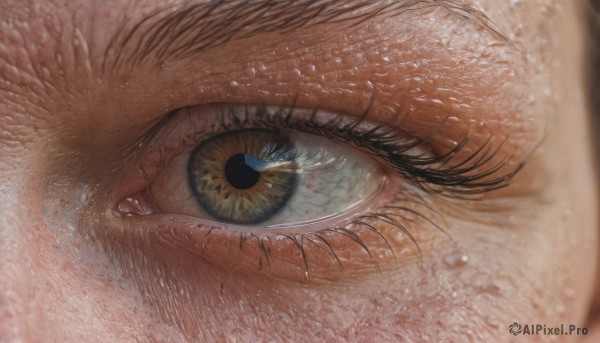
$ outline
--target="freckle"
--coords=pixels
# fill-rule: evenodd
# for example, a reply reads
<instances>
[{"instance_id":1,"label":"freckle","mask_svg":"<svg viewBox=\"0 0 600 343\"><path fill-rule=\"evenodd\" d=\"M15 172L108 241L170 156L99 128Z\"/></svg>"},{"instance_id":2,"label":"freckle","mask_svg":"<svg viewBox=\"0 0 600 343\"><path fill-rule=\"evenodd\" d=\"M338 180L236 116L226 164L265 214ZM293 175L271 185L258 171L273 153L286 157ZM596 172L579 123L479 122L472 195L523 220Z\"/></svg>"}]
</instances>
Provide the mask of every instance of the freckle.
<instances>
[{"instance_id":1,"label":"freckle","mask_svg":"<svg viewBox=\"0 0 600 343\"><path fill-rule=\"evenodd\" d=\"M545 88L543 91L543 95L546 97L550 97L552 93L550 88Z\"/></svg>"},{"instance_id":2,"label":"freckle","mask_svg":"<svg viewBox=\"0 0 600 343\"><path fill-rule=\"evenodd\" d=\"M47 77L50 77L51 76L51 72L50 71L47 67L43 66L42 69L43 74Z\"/></svg>"},{"instance_id":3,"label":"freckle","mask_svg":"<svg viewBox=\"0 0 600 343\"><path fill-rule=\"evenodd\" d=\"M456 268L463 267L468 261L468 256L460 252L452 252L444 257L443 261L445 265L449 268Z\"/></svg>"},{"instance_id":4,"label":"freckle","mask_svg":"<svg viewBox=\"0 0 600 343\"><path fill-rule=\"evenodd\" d=\"M487 278L483 280L482 280L479 285L479 289L485 293L496 294L500 293L500 288L496 285L492 279L488 278Z\"/></svg>"},{"instance_id":5,"label":"freckle","mask_svg":"<svg viewBox=\"0 0 600 343\"><path fill-rule=\"evenodd\" d=\"M376 51L370 51L366 53L366 57L367 61L371 63L375 63L379 61L380 57L379 58L379 53Z\"/></svg>"},{"instance_id":6,"label":"freckle","mask_svg":"<svg viewBox=\"0 0 600 343\"><path fill-rule=\"evenodd\" d=\"M372 24L368 25L367 30L372 33L380 33L381 31L381 25L377 23L370 23Z\"/></svg>"},{"instance_id":7,"label":"freckle","mask_svg":"<svg viewBox=\"0 0 600 343\"><path fill-rule=\"evenodd\" d=\"M559 315L564 315L566 311L565 305L561 303L556 306L556 313Z\"/></svg>"},{"instance_id":8,"label":"freckle","mask_svg":"<svg viewBox=\"0 0 600 343\"><path fill-rule=\"evenodd\" d=\"M76 229L75 225L72 223L67 223L67 228L70 232L74 232Z\"/></svg>"},{"instance_id":9,"label":"freckle","mask_svg":"<svg viewBox=\"0 0 600 343\"><path fill-rule=\"evenodd\" d=\"M485 318L487 319L485 320L488 326L492 328L499 328L501 325L502 324L497 321L489 318Z\"/></svg>"},{"instance_id":10,"label":"freckle","mask_svg":"<svg viewBox=\"0 0 600 343\"><path fill-rule=\"evenodd\" d=\"M541 11L542 14L548 14L551 10L550 6L546 4L542 6Z\"/></svg>"},{"instance_id":11,"label":"freckle","mask_svg":"<svg viewBox=\"0 0 600 343\"><path fill-rule=\"evenodd\" d=\"M571 288L566 288L564 291L564 295L567 299L571 300L573 299L575 295L575 291Z\"/></svg>"},{"instance_id":12,"label":"freckle","mask_svg":"<svg viewBox=\"0 0 600 343\"><path fill-rule=\"evenodd\" d=\"M515 26L513 30L513 34L517 37L521 36L524 29L523 25L521 24L519 24Z\"/></svg>"}]
</instances>

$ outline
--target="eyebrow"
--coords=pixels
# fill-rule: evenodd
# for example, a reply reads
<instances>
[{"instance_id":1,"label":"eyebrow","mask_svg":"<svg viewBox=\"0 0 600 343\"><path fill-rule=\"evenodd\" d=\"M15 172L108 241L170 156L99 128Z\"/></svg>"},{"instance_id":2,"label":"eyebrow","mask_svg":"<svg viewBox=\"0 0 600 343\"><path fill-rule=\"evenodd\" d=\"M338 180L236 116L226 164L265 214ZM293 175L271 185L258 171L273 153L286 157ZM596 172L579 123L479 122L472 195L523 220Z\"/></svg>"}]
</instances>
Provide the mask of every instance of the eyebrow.
<instances>
[{"instance_id":1,"label":"eyebrow","mask_svg":"<svg viewBox=\"0 0 600 343\"><path fill-rule=\"evenodd\" d=\"M155 10L133 24L126 18L111 39L104 53L103 72L109 70L131 68L149 61L154 61L158 67L169 61L184 59L210 48L214 48L233 40L247 38L263 33L287 33L311 26L342 24L350 28L375 18L386 18L417 11L427 13L441 7L453 13L473 20L504 40L509 41L503 33L486 14L474 6L470 0L391 0L387 1L369 0L262 0L245 1L241 0L210 0L200 3L173 5Z\"/></svg>"}]
</instances>

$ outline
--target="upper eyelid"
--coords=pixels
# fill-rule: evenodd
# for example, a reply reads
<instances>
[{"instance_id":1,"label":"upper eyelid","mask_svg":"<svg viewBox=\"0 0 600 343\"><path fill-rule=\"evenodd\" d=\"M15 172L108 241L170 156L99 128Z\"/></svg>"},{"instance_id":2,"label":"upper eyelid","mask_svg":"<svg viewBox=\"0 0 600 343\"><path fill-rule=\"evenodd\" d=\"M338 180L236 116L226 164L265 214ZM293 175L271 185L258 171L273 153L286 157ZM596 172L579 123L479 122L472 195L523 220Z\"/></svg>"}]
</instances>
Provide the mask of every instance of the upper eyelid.
<instances>
[{"instance_id":1,"label":"upper eyelid","mask_svg":"<svg viewBox=\"0 0 600 343\"><path fill-rule=\"evenodd\" d=\"M376 130L361 131L360 126L370 120L367 110L362 118L338 114L346 120L343 124L335 120L319 124L320 133L353 144L365 152L382 160L391 168L423 190L457 198L470 198L474 195L486 193L509 185L511 180L522 168L525 163L516 163L510 164L512 155L502 150L506 137L498 143L492 141L494 137L484 140L476 146L472 145L463 154L459 155L468 143L467 136L453 148L438 155L429 154L422 156L415 155L426 152L421 148L428 143L428 138L416 138L402 132L400 128L396 128L374 122L370 125ZM293 107L281 107L277 115L264 119L268 107L244 105L245 117L234 114L233 107L221 105L222 111L210 130L189 132L192 138L180 137L174 144L181 144L180 148L192 147L208 137L208 132L220 132L235 129L257 128L266 125L270 127L282 129L288 128L314 134L310 117L311 114L319 113L320 109L297 109ZM143 139L148 143L163 125L180 125L177 119L172 117L195 111L193 107L173 112ZM159 154L163 159L170 155L176 147L163 145ZM296 111L305 111L295 121L290 123L289 119L296 116ZM259 120L248 112L254 112L263 118ZM495 158L500 151L505 153L503 158ZM200 118L208 122L216 118ZM156 164L163 165L167 162L161 160ZM310 126L303 126L304 121Z\"/></svg>"},{"instance_id":2,"label":"upper eyelid","mask_svg":"<svg viewBox=\"0 0 600 343\"><path fill-rule=\"evenodd\" d=\"M252 2L234 1L209 2L184 6L173 11L173 6L156 10L132 25L122 24L105 49L102 70L117 69L142 63L149 58L160 64L172 59L180 59L238 38L246 38L265 32L287 32L314 25L339 24L349 27L357 25L374 18L399 16L405 13L414 14L414 10L431 10L439 6L451 12L473 20L501 39L511 44L509 39L487 14L468 2L422 0L418 1L404 0L376 3L359 0L348 1L312 0L277 2L260 0Z\"/></svg>"},{"instance_id":3,"label":"upper eyelid","mask_svg":"<svg viewBox=\"0 0 600 343\"><path fill-rule=\"evenodd\" d=\"M174 108L168 106L177 106L190 104L190 102L203 103L207 101L207 99L202 97L197 93L189 92L186 94L182 94L184 91L180 89L174 89L175 95L174 100L169 99L169 103L166 102L166 97L159 99L158 107L154 102L151 110L147 104L140 102L142 101L133 104L136 105L135 110L132 110L127 113L127 119L131 119L131 122L135 121L144 125L153 121L163 116L165 112L156 111L156 108L164 108L167 110ZM155 87L151 87L141 86L136 78L128 79L128 75L119 75L120 80L119 84L123 85L123 82L129 86L128 92L114 92L110 94L112 97L110 101L106 99L101 98L101 93L95 93L98 97L93 105L94 106L98 105L98 111L103 111L105 112L113 110L113 119L117 113L115 106L108 105L111 103L118 103L121 101L131 101L132 94L134 97L139 93L133 93L140 89L144 89L145 92L154 93ZM179 71L174 68L174 70L168 70L169 73L163 73L159 81L169 81L175 78L173 74L168 74L171 72L176 73ZM183 84L186 91L189 85L192 81L197 82L197 80L191 80L188 78L183 80ZM389 86L389 84L385 84L385 79L379 82L375 81L376 86L381 87ZM261 82L263 82L266 77L261 78L255 78L253 81L253 86ZM366 76L357 76L353 82L364 80ZM169 82L164 82L168 85L166 86L174 88L181 84L181 83L173 85ZM251 95L252 101L260 101L265 99L259 99L255 96ZM219 84L223 82L219 79L210 81ZM110 78L115 77L115 81L117 80L116 75L105 75ZM88 113L82 113L85 114L93 114L96 112L84 110ZM157 97L149 96L143 100L147 100L148 98L157 99ZM317 97L311 92L305 92L313 97ZM309 106L313 104L305 102L304 106ZM61 80L64 78L54 77L55 80ZM219 71L218 75L224 75L223 71ZM77 114L81 114L78 110L72 111ZM280 99L274 99L276 102L281 103ZM315 84L315 80L310 80L311 84ZM222 101L222 98L217 98L216 101ZM353 90L343 90L346 92L355 91ZM218 91L220 87L215 87L216 91ZM466 103L469 103L470 99L466 99ZM104 88L100 87L100 91L102 92ZM134 89L134 85L139 88ZM134 36L130 39L136 39ZM113 41L112 43L117 43L117 41ZM56 88L59 90L62 88L58 87ZM166 76L168 80L164 80ZM181 100L186 97L188 99ZM67 109L66 113L70 113ZM113 84L109 82L107 84ZM227 90L223 90L224 93ZM236 75L230 76L235 77ZM213 100L214 98L208 100Z\"/></svg>"}]
</instances>

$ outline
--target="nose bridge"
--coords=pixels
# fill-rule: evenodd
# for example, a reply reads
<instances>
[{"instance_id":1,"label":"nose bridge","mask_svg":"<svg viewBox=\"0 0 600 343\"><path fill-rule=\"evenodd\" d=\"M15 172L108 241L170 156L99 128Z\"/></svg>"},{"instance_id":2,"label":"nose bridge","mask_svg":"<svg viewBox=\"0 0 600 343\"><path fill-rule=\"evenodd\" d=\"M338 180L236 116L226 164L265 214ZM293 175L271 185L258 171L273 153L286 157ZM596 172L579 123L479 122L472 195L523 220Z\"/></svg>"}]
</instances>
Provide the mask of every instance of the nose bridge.
<instances>
[{"instance_id":1,"label":"nose bridge","mask_svg":"<svg viewBox=\"0 0 600 343\"><path fill-rule=\"evenodd\" d=\"M55 257L59 248L59 236L49 229L51 213L47 213L41 206L44 200L44 188L33 162L35 152L32 144L25 144L28 148L20 149L17 154L3 149L0 143L0 154L4 159L0 164L0 343L35 342L48 340L50 336L41 336L35 331L53 329L45 321L54 317L60 310L55 307L61 302L57 297L61 294L52 291L66 288L60 274L61 267Z\"/></svg>"},{"instance_id":2,"label":"nose bridge","mask_svg":"<svg viewBox=\"0 0 600 343\"><path fill-rule=\"evenodd\" d=\"M0 105L0 343L28 342L28 327L35 324L34 307L35 301L40 294L37 290L46 276L37 268L43 260L44 252L51 244L39 244L50 241L48 235L43 236L43 216L40 211L40 191L44 185L40 177L35 177L39 170L36 166L39 145L35 140L32 128L22 120L28 117L19 115ZM0 91L0 104L6 99Z\"/></svg>"}]
</instances>

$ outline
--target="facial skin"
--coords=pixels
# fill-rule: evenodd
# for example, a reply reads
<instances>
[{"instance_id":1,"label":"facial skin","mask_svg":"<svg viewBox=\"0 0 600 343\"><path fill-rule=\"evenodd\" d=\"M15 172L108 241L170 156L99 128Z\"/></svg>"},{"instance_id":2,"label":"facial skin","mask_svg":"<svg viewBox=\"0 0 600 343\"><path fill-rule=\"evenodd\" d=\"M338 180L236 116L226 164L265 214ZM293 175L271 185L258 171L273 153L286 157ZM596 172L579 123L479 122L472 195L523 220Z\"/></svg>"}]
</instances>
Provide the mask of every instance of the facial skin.
<instances>
[{"instance_id":1,"label":"facial skin","mask_svg":"<svg viewBox=\"0 0 600 343\"><path fill-rule=\"evenodd\" d=\"M511 322L588 327L588 336L559 336L559 341L591 340L600 332L589 320L596 276L598 202L584 86L582 17L580 2L543 0L456 2L422 2L408 11L397 2L382 3L319 1L299 13L308 13L319 4L328 5L317 15L292 15L287 27L267 30L294 8L269 8L262 16L244 17L242 9L233 16L229 2L206 15L207 6L195 8L202 16L197 22L177 11L188 8L185 1L33 1L26 5L19 1L0 0L0 340L8 342L346 341L512 341L508 326ZM473 199L458 199L419 188L378 159L389 180L389 187L366 201L371 211L397 200L420 215L402 209L392 213L409 234L381 221L372 223L386 240L365 229L356 231L369 249L338 233L324 235L334 247L327 251L322 243L296 242L275 235L313 232L341 225L365 211L364 206L343 217L298 228L245 228L264 238L269 250L262 253L257 239L240 244L236 228L188 213L145 213L125 198L144 200L149 191L156 198L183 201L165 179L184 178L185 169L177 167L197 142L184 138L206 126L215 104L294 106L358 118L368 109L368 121L391 125L400 133L427 142L428 153L446 154L467 136L466 144L447 163L454 166L489 142L489 161L472 171L472 175L502 166L479 181L496 180L519 170L500 190L478 192ZM177 22L194 23L185 32L157 30L161 22L178 12ZM518 336L523 341L547 341L556 336ZM341 2L356 9L342 11ZM184 108L166 120L167 113ZM462 10L447 6L462 3Z\"/></svg>"}]
</instances>

